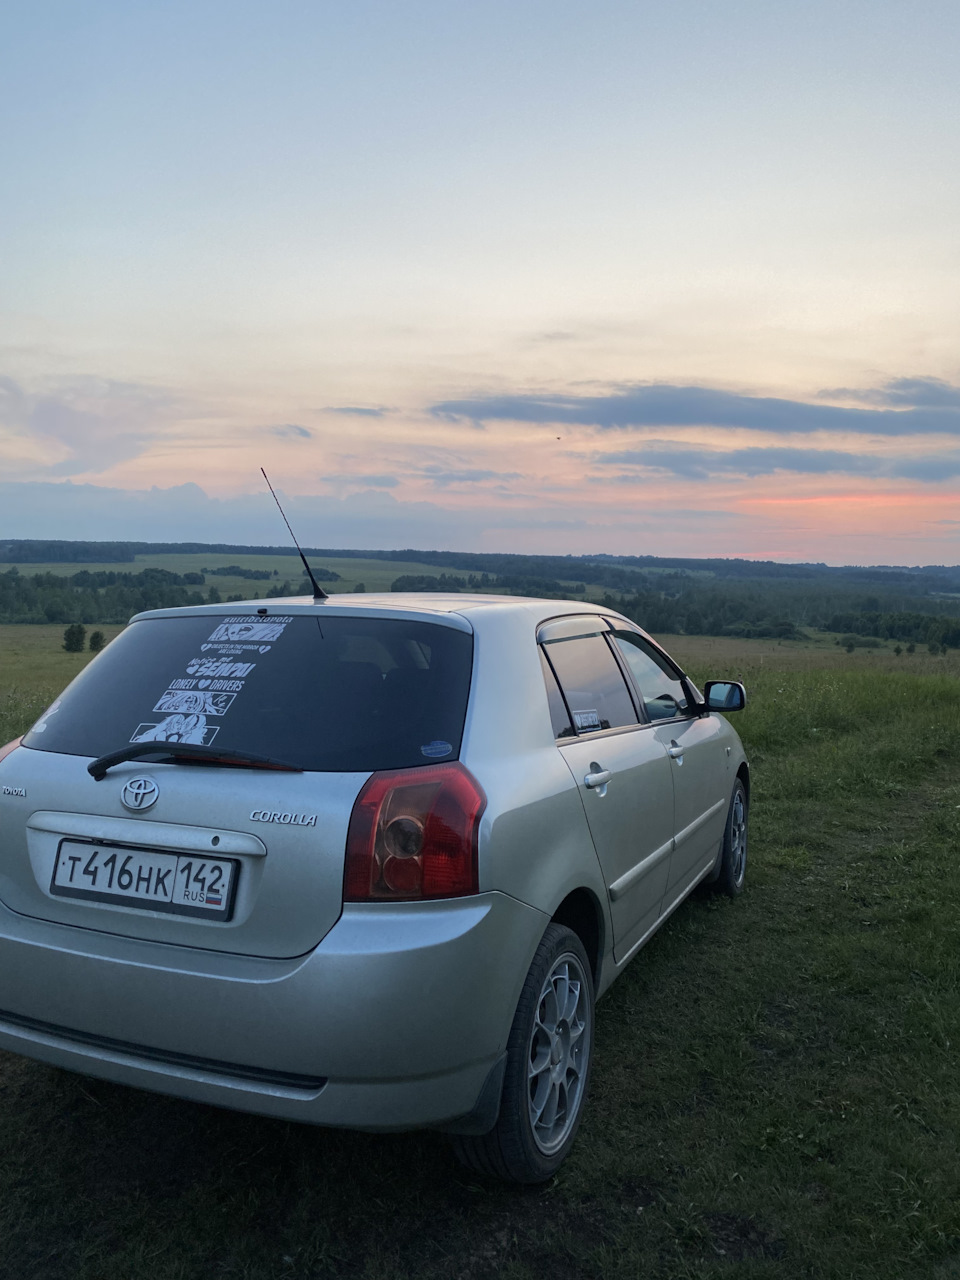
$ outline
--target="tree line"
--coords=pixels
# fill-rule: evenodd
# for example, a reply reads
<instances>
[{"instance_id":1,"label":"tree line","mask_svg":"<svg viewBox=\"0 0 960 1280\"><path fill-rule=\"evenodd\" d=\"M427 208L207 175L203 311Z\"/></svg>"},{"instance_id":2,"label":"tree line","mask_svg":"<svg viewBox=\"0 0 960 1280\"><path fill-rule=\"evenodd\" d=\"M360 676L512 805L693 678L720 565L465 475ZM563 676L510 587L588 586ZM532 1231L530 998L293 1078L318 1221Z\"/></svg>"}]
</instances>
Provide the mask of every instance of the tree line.
<instances>
[{"instance_id":1,"label":"tree line","mask_svg":"<svg viewBox=\"0 0 960 1280\"><path fill-rule=\"evenodd\" d=\"M642 557L509 555L505 553L363 551L363 557L394 560L419 558L439 571L397 577L392 590L487 591L561 599L601 589L605 603L620 610L654 633L789 638L814 629L901 643L960 647L960 569L940 566L918 569L838 568L812 565L759 565L750 561L673 560ZM221 602L222 597L211 576L220 581L229 573L257 583L273 580L266 597L311 593L310 583L281 577L278 571L233 566L180 573L154 567L135 573L121 569L81 569L72 574L0 572L0 622L123 623L134 613L147 609ZM212 552L222 550L207 544L89 544L79 546L100 559L106 546L141 548L155 553L161 545ZM317 550L308 553L319 580L336 584L340 575L321 566ZM51 549L76 548L77 544L36 543L30 546L50 559ZM22 543L0 543L0 549L26 546ZM236 547L237 553L263 549ZM332 552L347 559L352 553Z\"/></svg>"},{"instance_id":2,"label":"tree line","mask_svg":"<svg viewBox=\"0 0 960 1280\"><path fill-rule=\"evenodd\" d=\"M224 602L218 586L210 586L205 593L196 589L206 585L205 574L197 572L178 573L160 568L147 568L136 574L113 570L81 570L71 575L51 573L23 574L15 567L0 574L0 623L124 623L136 613L150 609L179 607ZM267 598L292 594L289 582L284 581L266 590ZM260 581L276 576L268 571L246 571L237 576ZM323 581L337 581L340 576L333 571L320 569L318 575Z\"/></svg>"},{"instance_id":3,"label":"tree line","mask_svg":"<svg viewBox=\"0 0 960 1280\"><path fill-rule=\"evenodd\" d=\"M137 574L81 571L73 576L47 572L28 576L13 569L0 574L0 623L125 623L133 614L147 609L177 607L207 603L209 598L195 589L197 584L185 581L201 575L183 575L160 569L147 569Z\"/></svg>"}]
</instances>

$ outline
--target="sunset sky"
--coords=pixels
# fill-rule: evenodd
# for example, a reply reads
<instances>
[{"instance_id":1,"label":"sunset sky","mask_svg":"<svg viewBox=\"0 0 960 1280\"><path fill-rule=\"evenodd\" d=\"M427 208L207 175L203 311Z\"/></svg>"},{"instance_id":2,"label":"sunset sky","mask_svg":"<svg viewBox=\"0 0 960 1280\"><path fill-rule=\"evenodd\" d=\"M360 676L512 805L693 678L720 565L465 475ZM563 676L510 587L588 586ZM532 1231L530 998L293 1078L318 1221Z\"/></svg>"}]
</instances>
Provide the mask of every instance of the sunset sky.
<instances>
[{"instance_id":1,"label":"sunset sky","mask_svg":"<svg viewBox=\"0 0 960 1280\"><path fill-rule=\"evenodd\" d=\"M286 536L259 476L265 466L303 543L328 546L716 556L904 564L960 562L960 9L955 0L728 0L440 3L435 0L369 0L255 3L219 0L12 0L0 17L0 536L283 543Z\"/></svg>"}]
</instances>

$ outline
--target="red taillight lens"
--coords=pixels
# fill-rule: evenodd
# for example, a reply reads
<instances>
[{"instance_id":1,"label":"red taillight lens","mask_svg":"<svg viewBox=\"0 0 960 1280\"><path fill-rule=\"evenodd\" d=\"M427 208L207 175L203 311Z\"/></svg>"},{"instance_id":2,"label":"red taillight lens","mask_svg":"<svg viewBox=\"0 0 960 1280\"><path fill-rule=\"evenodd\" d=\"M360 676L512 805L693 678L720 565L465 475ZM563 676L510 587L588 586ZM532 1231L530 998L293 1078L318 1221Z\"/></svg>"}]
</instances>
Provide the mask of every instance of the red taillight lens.
<instances>
[{"instance_id":1,"label":"red taillight lens","mask_svg":"<svg viewBox=\"0 0 960 1280\"><path fill-rule=\"evenodd\" d=\"M428 899L459 896L478 893L477 838L480 817L487 802L481 788L459 762L416 769L376 773L369 779L355 802L348 830L344 880L344 901Z\"/></svg>"},{"instance_id":2,"label":"red taillight lens","mask_svg":"<svg viewBox=\"0 0 960 1280\"><path fill-rule=\"evenodd\" d=\"M0 747L0 762L19 746L23 738L19 737Z\"/></svg>"}]
</instances>

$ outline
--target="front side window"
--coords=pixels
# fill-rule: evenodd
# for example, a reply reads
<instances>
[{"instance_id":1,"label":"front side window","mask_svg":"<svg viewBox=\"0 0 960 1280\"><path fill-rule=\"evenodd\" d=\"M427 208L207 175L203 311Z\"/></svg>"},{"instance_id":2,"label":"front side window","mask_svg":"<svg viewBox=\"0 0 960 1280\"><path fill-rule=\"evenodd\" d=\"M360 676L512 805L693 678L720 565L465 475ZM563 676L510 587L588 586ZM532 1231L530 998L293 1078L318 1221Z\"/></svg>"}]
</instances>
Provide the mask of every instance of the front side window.
<instances>
[{"instance_id":1,"label":"front side window","mask_svg":"<svg viewBox=\"0 0 960 1280\"><path fill-rule=\"evenodd\" d=\"M686 688L678 674L660 653L636 633L624 630L614 631L614 639L636 682L647 714L651 721L676 718L689 712L689 700Z\"/></svg>"},{"instance_id":2,"label":"front side window","mask_svg":"<svg viewBox=\"0 0 960 1280\"><path fill-rule=\"evenodd\" d=\"M544 647L558 680L577 732L583 733L638 724L636 712L622 673L603 635L596 634L547 642Z\"/></svg>"}]
</instances>

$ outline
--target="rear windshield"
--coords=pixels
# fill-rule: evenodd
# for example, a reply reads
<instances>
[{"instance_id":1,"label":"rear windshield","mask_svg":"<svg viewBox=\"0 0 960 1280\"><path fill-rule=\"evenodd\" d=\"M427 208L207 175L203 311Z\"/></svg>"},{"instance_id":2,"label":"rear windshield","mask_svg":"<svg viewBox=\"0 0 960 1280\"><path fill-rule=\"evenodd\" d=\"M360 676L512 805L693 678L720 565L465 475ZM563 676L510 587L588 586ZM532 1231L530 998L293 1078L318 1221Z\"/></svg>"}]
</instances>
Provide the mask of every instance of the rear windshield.
<instances>
[{"instance_id":1,"label":"rear windshield","mask_svg":"<svg viewBox=\"0 0 960 1280\"><path fill-rule=\"evenodd\" d=\"M25 747L96 758L137 742L184 742L259 753L310 771L361 771L407 767L458 757L468 697L472 659L472 636L448 627L408 620L307 616L233 617L228 614L141 620L128 626L84 671L24 737Z\"/></svg>"}]
</instances>

